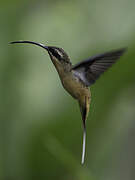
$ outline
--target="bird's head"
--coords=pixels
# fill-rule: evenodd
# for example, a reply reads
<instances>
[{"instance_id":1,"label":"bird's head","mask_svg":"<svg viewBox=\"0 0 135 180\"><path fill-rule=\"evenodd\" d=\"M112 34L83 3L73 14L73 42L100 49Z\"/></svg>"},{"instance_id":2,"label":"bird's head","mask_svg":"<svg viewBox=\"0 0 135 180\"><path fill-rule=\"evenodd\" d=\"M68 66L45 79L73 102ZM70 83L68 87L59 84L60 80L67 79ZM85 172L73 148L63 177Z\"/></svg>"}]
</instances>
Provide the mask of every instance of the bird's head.
<instances>
[{"instance_id":1,"label":"bird's head","mask_svg":"<svg viewBox=\"0 0 135 180\"><path fill-rule=\"evenodd\" d=\"M52 46L46 46L40 43L29 41L14 41L9 44L23 43L27 43L36 45L43 48L43 49L47 50L48 54L49 54L51 59L54 64L60 64L62 65L71 64L70 60L66 52L61 48L56 47Z\"/></svg>"},{"instance_id":2,"label":"bird's head","mask_svg":"<svg viewBox=\"0 0 135 180\"><path fill-rule=\"evenodd\" d=\"M50 46L47 47L48 54L49 52L50 57L52 60L53 62L54 60L58 61L58 62L63 64L64 63L70 63L70 60L66 52L61 48Z\"/></svg>"}]
</instances>

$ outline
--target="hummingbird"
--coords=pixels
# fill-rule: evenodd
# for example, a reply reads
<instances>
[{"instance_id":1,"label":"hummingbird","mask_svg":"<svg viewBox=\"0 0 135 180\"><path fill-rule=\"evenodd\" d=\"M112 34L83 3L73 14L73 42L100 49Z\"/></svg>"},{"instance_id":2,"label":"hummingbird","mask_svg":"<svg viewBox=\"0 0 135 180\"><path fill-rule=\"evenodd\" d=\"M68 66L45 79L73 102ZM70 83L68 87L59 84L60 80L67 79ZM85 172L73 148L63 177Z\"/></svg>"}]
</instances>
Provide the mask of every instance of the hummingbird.
<instances>
[{"instance_id":1,"label":"hummingbird","mask_svg":"<svg viewBox=\"0 0 135 180\"><path fill-rule=\"evenodd\" d=\"M82 119L83 129L83 137L82 150L82 154L81 163L84 164L85 157L86 141L86 120L88 116L91 100L91 94L89 88L89 87L95 83L95 82L100 76L102 74L118 60L123 54L126 50L126 48L124 48L118 49L93 56L74 65L72 65L72 64L69 57L65 51L61 48L53 46L46 46L40 43L35 42L31 41L12 41L14 42L10 42L10 44L23 43L27 43L36 45L45 49L48 53L52 62L54 65L59 75L62 84L64 88L73 98L77 100L79 105Z\"/></svg>"}]
</instances>

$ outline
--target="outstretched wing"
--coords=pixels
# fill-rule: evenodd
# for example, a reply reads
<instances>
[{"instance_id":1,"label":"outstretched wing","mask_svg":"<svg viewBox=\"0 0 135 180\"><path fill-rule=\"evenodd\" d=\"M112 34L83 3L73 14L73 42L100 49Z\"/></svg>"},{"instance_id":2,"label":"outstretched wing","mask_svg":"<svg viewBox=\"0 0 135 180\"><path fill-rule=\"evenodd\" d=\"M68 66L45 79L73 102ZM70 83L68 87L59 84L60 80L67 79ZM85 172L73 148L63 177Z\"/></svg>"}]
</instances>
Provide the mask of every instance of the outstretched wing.
<instances>
[{"instance_id":1,"label":"outstretched wing","mask_svg":"<svg viewBox=\"0 0 135 180\"><path fill-rule=\"evenodd\" d=\"M123 54L126 50L126 48L121 48L123 49L116 50L109 52L101 54L94 56L75 65L72 68L74 75L76 76L88 86L92 85L99 77L99 76L115 63Z\"/></svg>"}]
</instances>

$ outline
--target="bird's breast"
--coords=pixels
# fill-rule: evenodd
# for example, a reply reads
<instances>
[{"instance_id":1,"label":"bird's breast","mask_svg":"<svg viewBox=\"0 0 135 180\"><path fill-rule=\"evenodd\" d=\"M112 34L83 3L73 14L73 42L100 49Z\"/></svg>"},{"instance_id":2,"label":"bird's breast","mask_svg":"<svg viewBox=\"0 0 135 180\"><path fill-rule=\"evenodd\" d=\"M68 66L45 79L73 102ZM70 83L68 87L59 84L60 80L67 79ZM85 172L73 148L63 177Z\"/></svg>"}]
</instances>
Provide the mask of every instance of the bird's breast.
<instances>
[{"instance_id":1,"label":"bird's breast","mask_svg":"<svg viewBox=\"0 0 135 180\"><path fill-rule=\"evenodd\" d=\"M70 94L70 95L76 99L79 99L81 95L82 96L89 96L90 94L88 87L84 86L84 84L80 81L79 80L79 79L74 76L73 75L72 73L66 76L62 79L61 79L63 86Z\"/></svg>"}]
</instances>

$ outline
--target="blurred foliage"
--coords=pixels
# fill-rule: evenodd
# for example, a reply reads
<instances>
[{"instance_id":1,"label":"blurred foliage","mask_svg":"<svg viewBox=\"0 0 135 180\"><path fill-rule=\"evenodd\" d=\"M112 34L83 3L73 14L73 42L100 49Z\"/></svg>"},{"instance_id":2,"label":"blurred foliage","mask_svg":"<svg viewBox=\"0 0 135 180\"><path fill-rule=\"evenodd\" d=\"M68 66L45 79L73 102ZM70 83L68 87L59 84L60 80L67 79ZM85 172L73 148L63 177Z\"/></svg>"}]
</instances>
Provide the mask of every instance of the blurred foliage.
<instances>
[{"instance_id":1,"label":"blurred foliage","mask_svg":"<svg viewBox=\"0 0 135 180\"><path fill-rule=\"evenodd\" d=\"M0 38L1 42L0 55L0 107L1 111L0 132L0 180L35 180L39 179L78 180L111 180L115 179L122 180L131 180L135 179L135 175L134 171L135 163L134 157L135 149L134 137L135 133L135 98L134 94L135 90L135 32L135 0L104 0L100 1L96 0L70 0L66 1L58 0L33 0L29 1L5 0L0 0ZM128 51L117 64L102 76L91 89L92 93L92 99L89 117L87 123L87 144L86 161L83 167L80 165L82 140L82 124L78 104L63 89L57 74L46 52L41 49L31 45L18 45L10 46L8 42L21 39L41 42L47 45L54 45L63 48L71 57L73 64L94 54L122 47L128 47Z\"/></svg>"}]
</instances>

